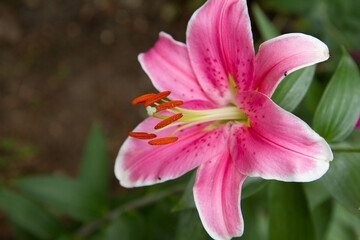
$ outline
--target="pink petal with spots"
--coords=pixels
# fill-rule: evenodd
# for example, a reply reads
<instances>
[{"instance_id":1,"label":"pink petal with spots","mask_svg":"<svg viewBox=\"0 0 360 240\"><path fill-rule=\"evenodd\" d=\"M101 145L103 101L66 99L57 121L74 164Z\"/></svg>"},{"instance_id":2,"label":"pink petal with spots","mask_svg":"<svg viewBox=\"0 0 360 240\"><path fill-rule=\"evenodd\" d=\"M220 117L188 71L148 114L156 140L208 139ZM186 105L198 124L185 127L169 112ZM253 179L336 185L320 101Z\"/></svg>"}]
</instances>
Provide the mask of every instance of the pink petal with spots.
<instances>
[{"instance_id":1,"label":"pink petal with spots","mask_svg":"<svg viewBox=\"0 0 360 240\"><path fill-rule=\"evenodd\" d=\"M233 126L232 131L231 153L240 172L246 175L253 176L259 176L266 179L275 179L285 181L312 181L321 177L329 169L329 163L333 158L332 152L327 142L314 131L304 122L294 115L282 109L264 94L257 92L240 92L236 102L249 118L250 128L244 124L238 124Z\"/></svg>"},{"instance_id":2,"label":"pink petal with spots","mask_svg":"<svg viewBox=\"0 0 360 240\"><path fill-rule=\"evenodd\" d=\"M204 128L211 123L207 123L187 128L173 135L179 138L177 142L166 145L156 146L149 145L147 140L142 140L128 137L122 146L116 160L115 169L115 175L119 180L121 185L125 187L134 187L154 184L179 177L187 172L200 165L203 159L210 159L218 150L214 144L223 133L223 128L220 127L210 131L205 131ZM154 130L154 127L160 120L153 117L149 117L137 126L133 132L150 132ZM206 104L198 101L183 104L190 109L202 109L207 108ZM177 127L172 127L155 134L159 137L166 137L174 131Z\"/></svg>"},{"instance_id":3,"label":"pink petal with spots","mask_svg":"<svg viewBox=\"0 0 360 240\"><path fill-rule=\"evenodd\" d=\"M187 32L187 43L191 62L196 75L200 84L209 97L221 105L225 105L233 100L233 95L229 79L229 73L233 77L236 84L236 88L242 90L248 90L251 86L251 81L253 77L254 52L250 22L245 0L210 0L196 11L189 22Z\"/></svg>"},{"instance_id":4,"label":"pink petal with spots","mask_svg":"<svg viewBox=\"0 0 360 240\"><path fill-rule=\"evenodd\" d=\"M159 38L154 47L147 52L139 55L138 59L142 67L150 78L154 86L160 91L172 91L170 98L174 100L178 99L185 101L197 99L209 101L196 79L196 77L192 69L189 58L186 46L183 43L175 41L171 36L165 33L161 32Z\"/></svg>"},{"instance_id":5,"label":"pink petal with spots","mask_svg":"<svg viewBox=\"0 0 360 240\"><path fill-rule=\"evenodd\" d=\"M320 62L327 60L329 57L329 51L326 45L318 39L308 35L297 33L290 34L286 34L272 39L261 44L255 60L255 78L252 87L255 91L258 87L258 91L270 96L272 95L275 89L282 79L288 74L298 69Z\"/></svg>"},{"instance_id":6,"label":"pink petal with spots","mask_svg":"<svg viewBox=\"0 0 360 240\"><path fill-rule=\"evenodd\" d=\"M223 145L222 147L223 151L219 152L215 155L207 158L200 166L197 172L197 178L194 187L194 196L196 205L202 222L206 230L213 239L230 239L236 236L241 236L243 232L243 220L240 207L240 194L241 186L246 177L245 175L240 174L234 165L234 162L231 158L228 149L228 136L222 138L218 143Z\"/></svg>"},{"instance_id":7,"label":"pink petal with spots","mask_svg":"<svg viewBox=\"0 0 360 240\"><path fill-rule=\"evenodd\" d=\"M360 128L360 116L359 119L356 125L356 128Z\"/></svg>"}]
</instances>

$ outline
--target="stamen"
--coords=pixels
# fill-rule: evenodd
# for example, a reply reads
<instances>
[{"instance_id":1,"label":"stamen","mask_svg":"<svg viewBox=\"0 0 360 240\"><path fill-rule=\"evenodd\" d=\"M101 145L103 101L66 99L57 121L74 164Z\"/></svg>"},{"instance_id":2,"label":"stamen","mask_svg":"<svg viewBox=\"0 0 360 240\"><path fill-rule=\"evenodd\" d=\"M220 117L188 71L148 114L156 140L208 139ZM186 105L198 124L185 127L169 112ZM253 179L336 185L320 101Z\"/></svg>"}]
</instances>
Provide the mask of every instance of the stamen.
<instances>
[{"instance_id":1,"label":"stamen","mask_svg":"<svg viewBox=\"0 0 360 240\"><path fill-rule=\"evenodd\" d=\"M177 141L179 139L176 137L166 137L164 138L160 138L153 140L149 141L148 143L151 145L164 145L172 143Z\"/></svg>"},{"instance_id":2,"label":"stamen","mask_svg":"<svg viewBox=\"0 0 360 240\"><path fill-rule=\"evenodd\" d=\"M183 101L179 100L174 100L176 101L172 101L160 104L160 105L155 106L156 110L159 111L160 111L172 108L179 106L183 104Z\"/></svg>"},{"instance_id":3,"label":"stamen","mask_svg":"<svg viewBox=\"0 0 360 240\"><path fill-rule=\"evenodd\" d=\"M183 117L183 114L179 113L178 114L171 116L160 122L153 128L158 129L159 129L164 127L178 120Z\"/></svg>"},{"instance_id":4,"label":"stamen","mask_svg":"<svg viewBox=\"0 0 360 240\"><path fill-rule=\"evenodd\" d=\"M140 139L149 139L148 144L153 145L164 145L176 142L179 137L173 137L176 133L192 126L204 123L209 123L209 126L204 125L204 131L207 131L217 127L230 121L236 121L244 123L249 126L249 120L243 111L234 105L220 108L197 110L199 109L192 109L180 108L184 101L178 100L172 101L164 99L172 92L168 91L165 91L157 94L152 93L143 95L133 100L132 104L142 103L146 109L149 116L160 119L158 125L157 123L152 132L130 132L128 136ZM171 129L171 133L165 137L156 139L158 132L166 130L164 129ZM168 112L162 115L161 111Z\"/></svg>"},{"instance_id":5,"label":"stamen","mask_svg":"<svg viewBox=\"0 0 360 240\"><path fill-rule=\"evenodd\" d=\"M150 134L143 132L129 132L129 136L132 137L139 139L151 139L156 138L156 135L154 134Z\"/></svg>"},{"instance_id":6,"label":"stamen","mask_svg":"<svg viewBox=\"0 0 360 240\"><path fill-rule=\"evenodd\" d=\"M154 97L157 94L151 93L150 94L146 94L138 97L136 98L132 101L132 105L136 105L136 104L144 102L150 98Z\"/></svg>"},{"instance_id":7,"label":"stamen","mask_svg":"<svg viewBox=\"0 0 360 240\"><path fill-rule=\"evenodd\" d=\"M161 92L152 97L147 99L144 103L144 107L150 106L151 105L165 98L169 95L170 95L171 92L169 91L163 91L165 92Z\"/></svg>"}]
</instances>

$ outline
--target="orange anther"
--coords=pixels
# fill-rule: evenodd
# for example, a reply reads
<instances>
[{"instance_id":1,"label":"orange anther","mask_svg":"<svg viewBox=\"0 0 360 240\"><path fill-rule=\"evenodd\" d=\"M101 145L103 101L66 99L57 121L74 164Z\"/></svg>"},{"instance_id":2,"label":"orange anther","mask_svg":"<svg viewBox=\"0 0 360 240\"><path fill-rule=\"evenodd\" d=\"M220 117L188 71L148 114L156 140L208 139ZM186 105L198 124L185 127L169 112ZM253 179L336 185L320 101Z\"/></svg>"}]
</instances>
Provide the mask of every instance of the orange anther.
<instances>
[{"instance_id":1,"label":"orange anther","mask_svg":"<svg viewBox=\"0 0 360 240\"><path fill-rule=\"evenodd\" d=\"M136 105L136 104L144 102L150 98L154 97L155 96L157 95L153 93L149 93L151 94L146 94L138 97L136 98L132 101L132 105Z\"/></svg>"},{"instance_id":2,"label":"orange anther","mask_svg":"<svg viewBox=\"0 0 360 240\"><path fill-rule=\"evenodd\" d=\"M158 129L162 128L176 121L182 117L183 117L183 114L179 113L178 114L171 116L158 123L158 124L153 128Z\"/></svg>"},{"instance_id":3,"label":"orange anther","mask_svg":"<svg viewBox=\"0 0 360 240\"><path fill-rule=\"evenodd\" d=\"M164 145L175 142L179 139L176 137L166 137L164 138L160 138L152 140L148 142L151 145Z\"/></svg>"},{"instance_id":4,"label":"orange anther","mask_svg":"<svg viewBox=\"0 0 360 240\"><path fill-rule=\"evenodd\" d=\"M129 136L132 137L139 139L151 139L156 138L156 135L155 134L151 134L143 132L131 132L130 131Z\"/></svg>"},{"instance_id":5,"label":"orange anther","mask_svg":"<svg viewBox=\"0 0 360 240\"><path fill-rule=\"evenodd\" d=\"M183 101L179 100L174 100L176 101L172 101L160 104L160 105L155 106L155 107L157 111L161 111L167 109L173 108L179 106L183 104Z\"/></svg>"},{"instance_id":6,"label":"orange anther","mask_svg":"<svg viewBox=\"0 0 360 240\"><path fill-rule=\"evenodd\" d=\"M167 97L171 92L169 91L163 91L165 92L161 92L152 97L147 99L144 103L144 107L147 107Z\"/></svg>"}]
</instances>

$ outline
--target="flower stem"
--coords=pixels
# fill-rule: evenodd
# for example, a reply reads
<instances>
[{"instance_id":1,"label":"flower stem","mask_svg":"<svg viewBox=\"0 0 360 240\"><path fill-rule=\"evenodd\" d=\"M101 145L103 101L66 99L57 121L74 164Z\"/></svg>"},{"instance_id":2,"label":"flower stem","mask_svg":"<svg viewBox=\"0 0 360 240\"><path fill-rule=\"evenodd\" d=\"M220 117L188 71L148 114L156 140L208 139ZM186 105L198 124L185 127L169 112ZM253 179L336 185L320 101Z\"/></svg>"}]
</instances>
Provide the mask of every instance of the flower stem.
<instances>
[{"instance_id":1,"label":"flower stem","mask_svg":"<svg viewBox=\"0 0 360 240\"><path fill-rule=\"evenodd\" d=\"M349 148L335 147L331 149L333 150L331 151L338 152L360 152L360 148Z\"/></svg>"}]
</instances>

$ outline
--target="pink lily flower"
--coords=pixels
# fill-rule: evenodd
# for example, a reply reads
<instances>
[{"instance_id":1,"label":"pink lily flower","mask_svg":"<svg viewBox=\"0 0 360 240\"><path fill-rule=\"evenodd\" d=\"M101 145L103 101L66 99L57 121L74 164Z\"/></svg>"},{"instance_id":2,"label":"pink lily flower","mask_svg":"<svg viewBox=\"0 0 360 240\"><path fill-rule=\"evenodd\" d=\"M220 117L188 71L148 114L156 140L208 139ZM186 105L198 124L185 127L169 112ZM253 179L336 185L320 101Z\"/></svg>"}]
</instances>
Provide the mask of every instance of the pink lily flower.
<instances>
[{"instance_id":1,"label":"pink lily flower","mask_svg":"<svg viewBox=\"0 0 360 240\"><path fill-rule=\"evenodd\" d=\"M359 119L355 127L358 128L360 128L360 117L359 115Z\"/></svg>"},{"instance_id":2,"label":"pink lily flower","mask_svg":"<svg viewBox=\"0 0 360 240\"><path fill-rule=\"evenodd\" d=\"M284 76L293 71L328 59L329 53L327 46L316 38L298 33L283 35L263 43L255 57L249 16L245 0L210 0L195 12L188 24L186 45L176 41L166 33L161 33L154 47L147 52L139 55L138 59L154 85L161 93L144 95L134 100L132 104L144 103L150 117L139 124L122 145L115 166L115 174L123 187L135 187L155 184L179 177L197 167L196 182L193 189L196 206L204 227L213 239L227 239L242 235L244 226L240 206L242 184L247 176L286 181L308 182L318 179L326 172L333 157L328 143L299 118L277 106L270 98L275 89ZM167 101L161 100L166 96L177 101Z\"/></svg>"}]
</instances>

